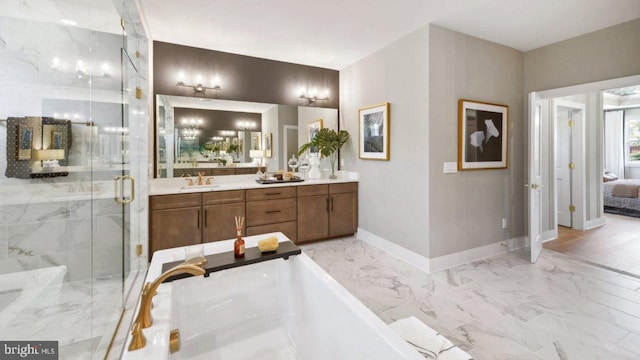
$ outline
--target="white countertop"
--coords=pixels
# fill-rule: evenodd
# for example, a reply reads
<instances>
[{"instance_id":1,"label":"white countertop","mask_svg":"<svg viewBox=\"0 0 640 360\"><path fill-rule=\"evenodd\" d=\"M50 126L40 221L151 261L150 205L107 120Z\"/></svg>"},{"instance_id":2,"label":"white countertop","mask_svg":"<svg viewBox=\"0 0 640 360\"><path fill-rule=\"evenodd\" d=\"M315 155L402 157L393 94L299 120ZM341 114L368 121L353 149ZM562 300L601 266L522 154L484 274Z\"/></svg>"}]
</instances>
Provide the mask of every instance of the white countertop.
<instances>
[{"instance_id":1,"label":"white countertop","mask_svg":"<svg viewBox=\"0 0 640 360\"><path fill-rule=\"evenodd\" d=\"M300 182L287 182L271 184L260 184L256 182L257 175L230 175L215 177L204 177L213 179L211 185L189 186L187 177L154 179L150 181L150 188L149 195L162 195L201 192L252 189L275 187L294 186L356 182L358 181L358 174L353 172L337 171L338 179L330 179L326 178L314 180L307 180ZM197 179L195 176L190 179Z\"/></svg>"}]
</instances>

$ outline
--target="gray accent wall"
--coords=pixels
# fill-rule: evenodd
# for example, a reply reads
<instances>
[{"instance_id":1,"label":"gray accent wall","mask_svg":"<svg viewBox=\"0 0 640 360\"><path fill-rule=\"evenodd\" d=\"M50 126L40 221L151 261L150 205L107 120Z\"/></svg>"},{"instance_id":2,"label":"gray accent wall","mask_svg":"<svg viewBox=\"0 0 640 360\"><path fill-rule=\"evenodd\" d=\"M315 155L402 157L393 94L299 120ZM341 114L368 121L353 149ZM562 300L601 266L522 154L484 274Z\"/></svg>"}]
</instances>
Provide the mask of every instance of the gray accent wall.
<instances>
[{"instance_id":1,"label":"gray accent wall","mask_svg":"<svg viewBox=\"0 0 640 360\"><path fill-rule=\"evenodd\" d=\"M522 91L523 87L523 52L430 24L429 33L429 139L429 202L430 206L429 253L431 258L490 244L502 240L524 236L524 166L523 161L526 144L523 130L525 126ZM458 99L466 99L505 105L509 106L508 133L508 169L463 171L452 174L443 174L443 162L457 162L458 146ZM507 218L507 229L502 229L502 218Z\"/></svg>"},{"instance_id":2,"label":"gray accent wall","mask_svg":"<svg viewBox=\"0 0 640 360\"><path fill-rule=\"evenodd\" d=\"M640 74L640 18L625 23L587 34L529 51L524 54L524 86L525 94L534 91L538 91L636 75Z\"/></svg>"},{"instance_id":3,"label":"gray accent wall","mask_svg":"<svg viewBox=\"0 0 640 360\"><path fill-rule=\"evenodd\" d=\"M340 128L348 131L352 138L344 147L341 155L345 162L344 170L359 172L359 227L367 231L423 256L429 257L429 155L430 144L429 125L429 27L425 26L346 68L340 72ZM363 160L358 158L358 108L390 102L390 161Z\"/></svg>"}]
</instances>

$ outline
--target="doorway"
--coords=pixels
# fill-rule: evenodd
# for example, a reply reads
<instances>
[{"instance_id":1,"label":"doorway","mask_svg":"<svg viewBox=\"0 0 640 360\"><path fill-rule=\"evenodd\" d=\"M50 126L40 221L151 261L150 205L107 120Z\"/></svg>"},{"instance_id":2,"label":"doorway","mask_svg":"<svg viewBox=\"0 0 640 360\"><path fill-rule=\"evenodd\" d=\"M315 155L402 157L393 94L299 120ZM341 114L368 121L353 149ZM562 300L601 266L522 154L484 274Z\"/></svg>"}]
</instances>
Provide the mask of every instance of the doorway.
<instances>
[{"instance_id":1,"label":"doorway","mask_svg":"<svg viewBox=\"0 0 640 360\"><path fill-rule=\"evenodd\" d=\"M597 120L602 118L602 99L601 92L607 89L634 85L640 81L640 76L627 77L532 93L529 96L529 148L528 161L530 165L528 180L529 201L527 215L528 228L527 237L531 250L532 263L536 260L540 250L542 241L549 241L557 238L558 217L556 192L559 185L556 181L555 141L545 141L550 136L555 140L558 133L551 124L551 111L544 111L553 104L553 99L571 101L574 94L591 94L591 98L586 104L582 113L595 110ZM586 124L586 119L583 123L577 122L573 124L571 145L566 147L572 151L571 157L574 167L569 175L570 191L565 185L564 192L569 192L575 210L571 217L571 227L582 229L591 229L605 224L602 199L603 149L603 125L601 120ZM572 116L578 114L580 109L574 105L559 103L561 110L565 110L569 117L568 110L572 110ZM584 141L580 141L575 135L582 123L584 127ZM531 171L531 164L540 163L540 172ZM583 179L582 188L575 186L575 180ZM574 155L584 153L584 159L575 159ZM531 134L542 134L538 137ZM536 143L542 146L531 146ZM575 152L576 148L581 151Z\"/></svg>"},{"instance_id":2,"label":"doorway","mask_svg":"<svg viewBox=\"0 0 640 360\"><path fill-rule=\"evenodd\" d=\"M549 149L553 151L554 167L543 168L542 172L549 171L553 182L542 198L554 200L556 205L549 205L550 210L554 208L555 221L550 220L549 224L554 224L555 234L544 239L544 248L572 255L594 265L630 275L640 277L640 266L636 265L640 252L640 219L606 214L604 213L603 186L603 174L607 167L605 157L605 132L604 111L609 102L604 95L607 89L629 86L637 82L640 78L636 76L544 92L540 98L549 100L550 116L554 120L553 145ZM571 206L583 199L584 215L582 219L577 212L564 210L578 210ZM598 101L585 102L575 100L577 96L572 94L589 94ZM578 157L581 150L585 157ZM543 225L541 229L543 235L545 229ZM584 192L578 191L581 185ZM629 104L628 98L624 103ZM580 185L580 176L583 180Z\"/></svg>"}]
</instances>

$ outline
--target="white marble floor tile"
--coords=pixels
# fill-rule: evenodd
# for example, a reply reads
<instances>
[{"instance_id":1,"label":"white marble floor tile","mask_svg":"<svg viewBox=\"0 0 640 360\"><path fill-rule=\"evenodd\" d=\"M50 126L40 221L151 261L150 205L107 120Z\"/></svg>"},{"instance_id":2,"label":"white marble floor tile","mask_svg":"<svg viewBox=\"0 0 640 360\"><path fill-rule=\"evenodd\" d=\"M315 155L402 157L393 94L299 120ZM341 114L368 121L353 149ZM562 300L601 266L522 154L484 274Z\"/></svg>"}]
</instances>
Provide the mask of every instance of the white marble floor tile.
<instances>
[{"instance_id":1,"label":"white marble floor tile","mask_svg":"<svg viewBox=\"0 0 640 360\"><path fill-rule=\"evenodd\" d=\"M619 342L619 345L624 348L632 352L640 358L640 335L639 335L632 333L626 337Z\"/></svg>"},{"instance_id":2,"label":"white marble floor tile","mask_svg":"<svg viewBox=\"0 0 640 360\"><path fill-rule=\"evenodd\" d=\"M640 280L593 266L568 256L545 250L536 264L530 264L528 250L518 250L456 267L433 274L427 274L371 245L351 237L301 246L303 250L332 276L387 323L409 316L415 316L450 339L455 344L468 351L477 359L637 359L635 343L640 343L640 310L638 306Z\"/></svg>"}]
</instances>

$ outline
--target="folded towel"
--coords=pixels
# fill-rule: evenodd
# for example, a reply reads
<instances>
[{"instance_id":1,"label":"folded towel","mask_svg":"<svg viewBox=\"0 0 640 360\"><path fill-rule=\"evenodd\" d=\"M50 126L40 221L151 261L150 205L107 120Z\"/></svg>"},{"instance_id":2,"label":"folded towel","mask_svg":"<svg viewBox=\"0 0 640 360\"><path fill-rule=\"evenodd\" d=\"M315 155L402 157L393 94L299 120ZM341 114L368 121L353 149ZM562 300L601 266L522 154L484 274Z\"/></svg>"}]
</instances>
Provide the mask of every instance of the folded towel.
<instances>
[{"instance_id":1,"label":"folded towel","mask_svg":"<svg viewBox=\"0 0 640 360\"><path fill-rule=\"evenodd\" d=\"M640 184L618 183L613 187L611 195L617 197L634 198L638 198L639 192Z\"/></svg>"},{"instance_id":2,"label":"folded towel","mask_svg":"<svg viewBox=\"0 0 640 360\"><path fill-rule=\"evenodd\" d=\"M470 355L461 349L454 345L447 339L436 331L419 320L412 316L407 318L397 320L389 325L392 329L402 337L427 359L450 360L469 360L473 358Z\"/></svg>"}]
</instances>

